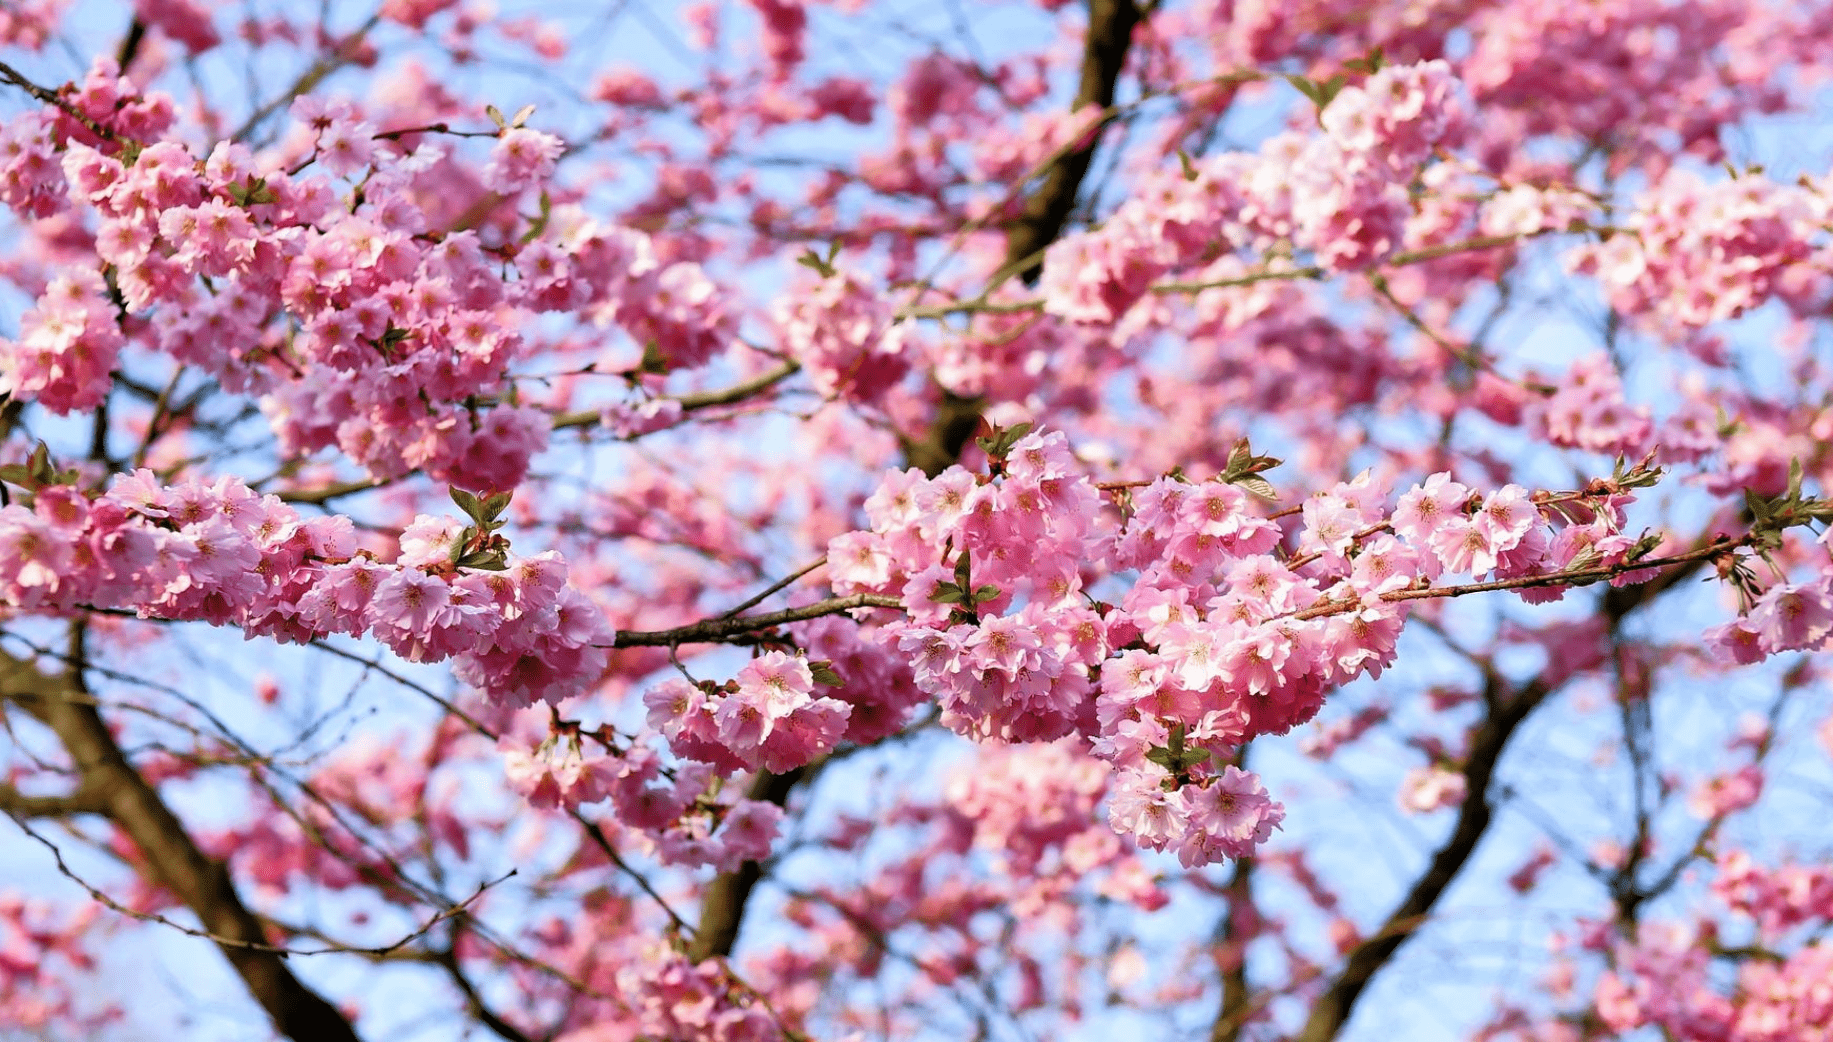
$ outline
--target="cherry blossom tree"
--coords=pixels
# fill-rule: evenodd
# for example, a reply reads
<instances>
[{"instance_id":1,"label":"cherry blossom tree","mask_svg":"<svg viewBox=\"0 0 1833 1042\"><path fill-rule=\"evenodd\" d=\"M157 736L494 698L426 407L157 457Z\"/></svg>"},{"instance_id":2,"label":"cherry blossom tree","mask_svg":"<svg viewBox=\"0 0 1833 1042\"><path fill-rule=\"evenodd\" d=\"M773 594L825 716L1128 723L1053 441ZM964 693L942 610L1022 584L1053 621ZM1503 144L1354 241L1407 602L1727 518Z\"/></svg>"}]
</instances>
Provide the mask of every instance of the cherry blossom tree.
<instances>
[{"instance_id":1,"label":"cherry blossom tree","mask_svg":"<svg viewBox=\"0 0 1833 1042\"><path fill-rule=\"evenodd\" d=\"M841 0L496 5L476 0L8 0L0 6L0 790L0 1029L24 1038L494 1038L517 1041L1127 1038L1789 1041L1833 1038L1830 716L1833 427L1833 191L1819 110L1833 46L1829 5L1738 0L873 3ZM160 973L228 1012L157 1002Z\"/></svg>"}]
</instances>

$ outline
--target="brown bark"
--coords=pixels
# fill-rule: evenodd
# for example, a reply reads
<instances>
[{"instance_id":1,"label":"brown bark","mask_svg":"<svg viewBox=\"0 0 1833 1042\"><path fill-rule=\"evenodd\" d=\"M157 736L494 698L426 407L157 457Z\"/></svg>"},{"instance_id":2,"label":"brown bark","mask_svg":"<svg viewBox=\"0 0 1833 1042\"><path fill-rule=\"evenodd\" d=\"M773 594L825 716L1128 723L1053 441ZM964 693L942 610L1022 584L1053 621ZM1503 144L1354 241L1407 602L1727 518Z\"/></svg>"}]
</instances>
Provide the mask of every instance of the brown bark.
<instances>
[{"instance_id":1,"label":"brown bark","mask_svg":"<svg viewBox=\"0 0 1833 1042\"><path fill-rule=\"evenodd\" d=\"M359 1042L351 1023L335 1006L301 982L280 953L273 951L258 919L242 902L225 865L207 857L153 787L133 767L107 727L78 669L59 676L46 676L28 662L0 655L0 699L18 704L59 736L78 774L81 809L107 816L134 842L153 880L169 889L196 915L281 1035L299 1042Z\"/></svg>"},{"instance_id":2,"label":"brown bark","mask_svg":"<svg viewBox=\"0 0 1833 1042\"><path fill-rule=\"evenodd\" d=\"M1073 209L1096 150L1098 135L1084 149L1064 154L1044 172L1038 189L1026 199L1018 218L1007 227L1006 266L1027 282L1034 281L1041 266L1041 251L1060 235ZM1089 24L1073 110L1091 103L1103 108L1110 106L1142 11L1135 0L1088 0ZM731 955L748 901L762 875L756 863L747 863L735 872L722 874L711 883L702 900L700 922L690 954L697 958ZM933 476L955 462L981 423L981 402L945 392L930 428L919 438L902 438L906 461ZM783 805L806 772L800 769L781 776L763 772L754 780L752 797Z\"/></svg>"},{"instance_id":3,"label":"brown bark","mask_svg":"<svg viewBox=\"0 0 1833 1042\"><path fill-rule=\"evenodd\" d=\"M1412 935L1427 922L1434 907L1468 862L1494 818L1487 788L1506 745L1521 723L1553 692L1537 678L1510 692L1492 672L1484 694L1491 711L1473 737L1464 769L1468 793L1449 839L1439 849L1427 869L1374 934L1351 953L1345 965L1313 1007L1306 1024L1293 1042L1331 1042L1345 1027L1363 990ZM1696 559L1664 572L1649 582L1607 590L1598 605L1614 634L1628 615L1700 572L1705 561Z\"/></svg>"}]
</instances>

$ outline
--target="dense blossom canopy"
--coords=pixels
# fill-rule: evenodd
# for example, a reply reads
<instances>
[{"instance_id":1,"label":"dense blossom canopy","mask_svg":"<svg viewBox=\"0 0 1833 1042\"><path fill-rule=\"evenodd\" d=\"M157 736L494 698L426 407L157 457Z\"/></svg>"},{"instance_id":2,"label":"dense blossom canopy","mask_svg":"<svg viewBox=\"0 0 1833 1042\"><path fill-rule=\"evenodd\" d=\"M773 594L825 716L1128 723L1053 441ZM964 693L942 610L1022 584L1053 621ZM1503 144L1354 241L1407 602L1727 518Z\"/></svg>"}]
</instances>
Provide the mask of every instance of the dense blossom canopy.
<instances>
[{"instance_id":1,"label":"dense blossom canopy","mask_svg":"<svg viewBox=\"0 0 1833 1042\"><path fill-rule=\"evenodd\" d=\"M1833 503L1832 182L1819 103L1833 53L1833 7L1731 0L1041 0L936 5L834 0L559 5L471 0L0 0L0 1008L0 1030L24 1037L467 1038L565 1042L1114 1038L1795 1041L1833 1039L1833 841L1820 829L1832 790ZM230 1011L215 1018L107 981L184 962L174 976Z\"/></svg>"}]
</instances>

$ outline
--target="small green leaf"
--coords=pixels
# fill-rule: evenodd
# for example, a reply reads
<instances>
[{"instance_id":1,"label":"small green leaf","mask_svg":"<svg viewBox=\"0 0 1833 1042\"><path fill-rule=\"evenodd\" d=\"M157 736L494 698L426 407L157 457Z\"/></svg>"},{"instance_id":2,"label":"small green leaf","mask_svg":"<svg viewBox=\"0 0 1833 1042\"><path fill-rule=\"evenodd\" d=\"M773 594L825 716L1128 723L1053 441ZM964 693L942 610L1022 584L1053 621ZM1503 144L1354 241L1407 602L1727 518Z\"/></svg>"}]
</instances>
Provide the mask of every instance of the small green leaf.
<instances>
[{"instance_id":1,"label":"small green leaf","mask_svg":"<svg viewBox=\"0 0 1833 1042\"><path fill-rule=\"evenodd\" d=\"M29 474L38 486L59 484L59 471L51 461L48 445L41 440L36 445L28 460Z\"/></svg>"},{"instance_id":2,"label":"small green leaf","mask_svg":"<svg viewBox=\"0 0 1833 1042\"><path fill-rule=\"evenodd\" d=\"M501 112L495 105L491 104L486 106L485 111L486 115L491 119L500 130L504 130L508 128L508 124Z\"/></svg>"},{"instance_id":3,"label":"small green leaf","mask_svg":"<svg viewBox=\"0 0 1833 1042\"><path fill-rule=\"evenodd\" d=\"M463 555L456 560L455 565L459 567L496 571L506 570L507 565L505 556L501 550L476 551Z\"/></svg>"},{"instance_id":4,"label":"small green leaf","mask_svg":"<svg viewBox=\"0 0 1833 1042\"><path fill-rule=\"evenodd\" d=\"M966 600L966 593L957 585L950 583L944 583L937 586L930 599L938 604L964 604Z\"/></svg>"},{"instance_id":5,"label":"small green leaf","mask_svg":"<svg viewBox=\"0 0 1833 1042\"><path fill-rule=\"evenodd\" d=\"M983 603L995 599L1000 596L1002 591L997 585L987 584L981 586L974 590L973 599L975 603Z\"/></svg>"},{"instance_id":6,"label":"small green leaf","mask_svg":"<svg viewBox=\"0 0 1833 1042\"><path fill-rule=\"evenodd\" d=\"M523 127L534 112L537 107L533 104L528 104L519 109L509 122L509 126L513 128L519 128Z\"/></svg>"},{"instance_id":7,"label":"small green leaf","mask_svg":"<svg viewBox=\"0 0 1833 1042\"><path fill-rule=\"evenodd\" d=\"M834 669L830 661L822 660L808 663L811 675L815 682L826 686L837 687L844 685L844 680Z\"/></svg>"},{"instance_id":8,"label":"small green leaf","mask_svg":"<svg viewBox=\"0 0 1833 1042\"><path fill-rule=\"evenodd\" d=\"M1283 78L1305 97L1321 108L1321 91L1317 84L1305 77L1295 74L1288 74Z\"/></svg>"},{"instance_id":9,"label":"small green leaf","mask_svg":"<svg viewBox=\"0 0 1833 1042\"><path fill-rule=\"evenodd\" d=\"M662 354L656 341L652 339L646 343L639 370L644 373L663 374L668 373L668 363Z\"/></svg>"},{"instance_id":10,"label":"small green leaf","mask_svg":"<svg viewBox=\"0 0 1833 1042\"><path fill-rule=\"evenodd\" d=\"M458 538L454 541L449 558L451 564L457 566L459 562L466 554L466 549L478 533L474 527L467 526L461 532Z\"/></svg>"},{"instance_id":11,"label":"small green leaf","mask_svg":"<svg viewBox=\"0 0 1833 1042\"><path fill-rule=\"evenodd\" d=\"M1366 75L1372 75L1382 69L1385 65L1385 56L1382 48L1376 47L1362 58L1354 59L1344 62L1345 68Z\"/></svg>"},{"instance_id":12,"label":"small green leaf","mask_svg":"<svg viewBox=\"0 0 1833 1042\"><path fill-rule=\"evenodd\" d=\"M493 494L483 501L481 505L483 513L482 521L487 522L494 521L499 518L511 501L513 493L505 491Z\"/></svg>"},{"instance_id":13,"label":"small green leaf","mask_svg":"<svg viewBox=\"0 0 1833 1042\"><path fill-rule=\"evenodd\" d=\"M836 270L828 259L824 258L811 249L806 251L796 259L797 263L816 271L821 277L828 278L836 275Z\"/></svg>"},{"instance_id":14,"label":"small green leaf","mask_svg":"<svg viewBox=\"0 0 1833 1042\"><path fill-rule=\"evenodd\" d=\"M471 493L455 486L450 489L449 493L452 500L467 516L480 523L488 520L477 497Z\"/></svg>"},{"instance_id":15,"label":"small green leaf","mask_svg":"<svg viewBox=\"0 0 1833 1042\"><path fill-rule=\"evenodd\" d=\"M1271 484L1261 477L1251 475L1236 480L1235 483L1247 491L1263 498L1275 501L1278 497L1277 492Z\"/></svg>"},{"instance_id":16,"label":"small green leaf","mask_svg":"<svg viewBox=\"0 0 1833 1042\"><path fill-rule=\"evenodd\" d=\"M539 237L546 229L550 223L552 212L552 203L549 195L544 189L540 195L538 203L539 211L537 218L531 221L529 228L519 240L520 244L525 245Z\"/></svg>"}]
</instances>

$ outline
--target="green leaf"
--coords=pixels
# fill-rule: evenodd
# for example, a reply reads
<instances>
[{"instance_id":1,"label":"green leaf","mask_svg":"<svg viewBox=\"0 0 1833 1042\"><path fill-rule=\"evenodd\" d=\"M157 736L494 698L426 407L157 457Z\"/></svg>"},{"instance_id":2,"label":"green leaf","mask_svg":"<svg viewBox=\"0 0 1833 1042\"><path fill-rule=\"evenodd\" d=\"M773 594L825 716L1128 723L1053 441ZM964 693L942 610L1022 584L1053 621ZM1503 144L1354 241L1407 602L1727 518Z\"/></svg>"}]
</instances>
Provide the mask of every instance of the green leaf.
<instances>
[{"instance_id":1,"label":"green leaf","mask_svg":"<svg viewBox=\"0 0 1833 1042\"><path fill-rule=\"evenodd\" d=\"M507 565L505 556L501 550L484 550L464 554L454 562L457 567L496 571L506 570Z\"/></svg>"},{"instance_id":2,"label":"green leaf","mask_svg":"<svg viewBox=\"0 0 1833 1042\"><path fill-rule=\"evenodd\" d=\"M999 597L1002 591L997 585L987 584L979 587L973 591L973 599L975 603L982 603Z\"/></svg>"},{"instance_id":3,"label":"green leaf","mask_svg":"<svg viewBox=\"0 0 1833 1042\"><path fill-rule=\"evenodd\" d=\"M950 583L938 584L930 599L939 604L964 604L966 600L966 593L957 585Z\"/></svg>"},{"instance_id":4,"label":"green leaf","mask_svg":"<svg viewBox=\"0 0 1833 1042\"><path fill-rule=\"evenodd\" d=\"M668 365L660 350L657 342L653 338L646 343L643 357L638 370L645 373L660 374L668 373Z\"/></svg>"},{"instance_id":5,"label":"green leaf","mask_svg":"<svg viewBox=\"0 0 1833 1042\"><path fill-rule=\"evenodd\" d=\"M1305 97L1321 108L1321 91L1318 85L1306 77L1295 74L1288 74L1283 78Z\"/></svg>"},{"instance_id":6,"label":"green leaf","mask_svg":"<svg viewBox=\"0 0 1833 1042\"><path fill-rule=\"evenodd\" d=\"M1245 437L1238 440L1229 455L1226 465L1225 473L1232 474L1243 473L1252 457L1249 440Z\"/></svg>"},{"instance_id":7,"label":"green leaf","mask_svg":"<svg viewBox=\"0 0 1833 1042\"><path fill-rule=\"evenodd\" d=\"M522 128L535 111L536 107L533 103L524 106L510 119L509 126L513 128Z\"/></svg>"},{"instance_id":8,"label":"green leaf","mask_svg":"<svg viewBox=\"0 0 1833 1042\"><path fill-rule=\"evenodd\" d=\"M1274 487L1264 479L1257 476L1251 475L1237 479L1234 483L1253 494L1271 500L1278 500L1278 495Z\"/></svg>"},{"instance_id":9,"label":"green leaf","mask_svg":"<svg viewBox=\"0 0 1833 1042\"><path fill-rule=\"evenodd\" d=\"M1346 69L1366 75L1372 75L1382 69L1386 65L1385 56L1382 48L1376 47L1362 58L1349 60L1344 63Z\"/></svg>"},{"instance_id":10,"label":"green leaf","mask_svg":"<svg viewBox=\"0 0 1833 1042\"><path fill-rule=\"evenodd\" d=\"M809 249L796 259L797 263L816 271L821 277L828 278L836 275L836 270L830 262L830 259L824 258L811 249Z\"/></svg>"},{"instance_id":11,"label":"green leaf","mask_svg":"<svg viewBox=\"0 0 1833 1042\"><path fill-rule=\"evenodd\" d=\"M37 487L59 484L69 479L64 474L74 477L74 472L60 472L52 462L47 444L40 440L29 457L27 465L29 475Z\"/></svg>"},{"instance_id":12,"label":"green leaf","mask_svg":"<svg viewBox=\"0 0 1833 1042\"><path fill-rule=\"evenodd\" d=\"M844 680L834 669L831 662L826 660L822 660L807 663L814 681L825 686L838 687L844 685Z\"/></svg>"},{"instance_id":13,"label":"green leaf","mask_svg":"<svg viewBox=\"0 0 1833 1042\"><path fill-rule=\"evenodd\" d=\"M480 524L488 520L478 499L474 494L454 486L449 491L450 497L459 508L468 516Z\"/></svg>"},{"instance_id":14,"label":"green leaf","mask_svg":"<svg viewBox=\"0 0 1833 1042\"><path fill-rule=\"evenodd\" d=\"M454 541L449 558L451 564L457 566L466 553L466 549L478 533L476 528L467 526L461 532L458 538Z\"/></svg>"},{"instance_id":15,"label":"green leaf","mask_svg":"<svg viewBox=\"0 0 1833 1042\"><path fill-rule=\"evenodd\" d=\"M494 521L499 518L511 501L513 493L505 491L493 494L483 501L481 505L483 516L480 520L487 522Z\"/></svg>"},{"instance_id":16,"label":"green leaf","mask_svg":"<svg viewBox=\"0 0 1833 1042\"><path fill-rule=\"evenodd\" d=\"M552 212L552 203L549 195L544 189L540 195L538 204L539 210L537 218L530 223L530 227L519 240L519 244L525 245L539 237L546 229L550 221Z\"/></svg>"},{"instance_id":17,"label":"green leaf","mask_svg":"<svg viewBox=\"0 0 1833 1042\"><path fill-rule=\"evenodd\" d=\"M495 105L491 104L486 106L485 111L486 115L491 119L500 130L504 130L508 128L507 122L499 109Z\"/></svg>"},{"instance_id":18,"label":"green leaf","mask_svg":"<svg viewBox=\"0 0 1833 1042\"><path fill-rule=\"evenodd\" d=\"M957 583L961 589L966 590L971 586L970 577L970 556L967 550L963 549L956 561L954 568L954 573Z\"/></svg>"}]
</instances>

